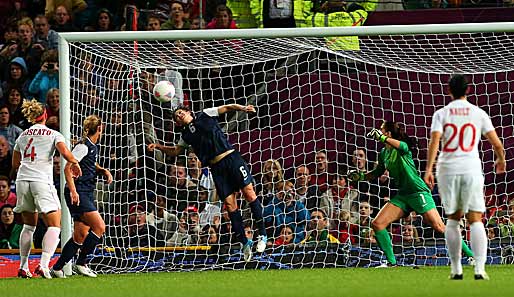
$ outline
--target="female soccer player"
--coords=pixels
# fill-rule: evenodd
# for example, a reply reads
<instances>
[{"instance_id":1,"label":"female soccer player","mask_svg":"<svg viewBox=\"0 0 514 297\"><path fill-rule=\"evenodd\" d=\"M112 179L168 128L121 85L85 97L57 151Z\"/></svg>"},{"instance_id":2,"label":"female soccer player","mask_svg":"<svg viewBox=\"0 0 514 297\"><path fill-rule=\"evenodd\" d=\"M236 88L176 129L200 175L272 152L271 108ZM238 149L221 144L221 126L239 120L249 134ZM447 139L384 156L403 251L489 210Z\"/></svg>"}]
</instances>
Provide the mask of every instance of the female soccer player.
<instances>
[{"instance_id":1,"label":"female soccer player","mask_svg":"<svg viewBox=\"0 0 514 297\"><path fill-rule=\"evenodd\" d=\"M80 248L80 252L73 269L79 274L90 277L97 277L96 273L89 268L86 263L86 258L94 249L99 242L105 231L105 224L96 207L93 194L96 187L96 182L97 174L102 174L110 185L112 181L112 176L109 170L101 167L97 162L98 149L97 144L103 132L103 126L100 118L95 115L90 115L84 120L83 127L83 139L74 148L72 152L74 156L79 162L84 174L80 178L74 179L68 162L64 170L67 184L64 192L67 205L74 220L74 230L72 236L62 249L62 254L56 263L52 268L52 275L58 278L65 278L65 274L62 270L65 264L71 260Z\"/></svg>"},{"instance_id":2,"label":"female soccer player","mask_svg":"<svg viewBox=\"0 0 514 297\"><path fill-rule=\"evenodd\" d=\"M171 156L176 156L182 153L186 147L191 146L203 165L208 164L211 169L216 189L219 196L224 202L230 218L233 230L242 242L245 261L249 261L251 257L252 240L245 237L242 218L237 206L235 193L241 190L250 206L252 214L259 229L259 234L256 250L261 253L265 250L267 238L262 217L263 210L260 202L257 197L252 184L253 178L247 165L239 153L232 146L216 120L218 116L230 111L256 112L252 105L244 106L237 104L231 104L206 109L194 115L187 106L178 106L173 113L174 120L181 129L181 138L178 144L170 147L155 143L147 145L150 152L156 148Z\"/></svg>"},{"instance_id":3,"label":"female soccer player","mask_svg":"<svg viewBox=\"0 0 514 297\"><path fill-rule=\"evenodd\" d=\"M377 242L385 254L390 265L396 265L396 261L393 250L390 236L386 228L393 222L406 216L413 210L418 214L422 215L425 221L436 231L444 234L445 226L436 208L436 206L431 194L431 191L419 175L414 163L411 150L415 144L413 140L400 128L398 123L394 122L385 121L381 126L380 130L375 128L370 131L367 136L385 144L385 148L382 149L379 156L377 168L367 173L355 170L349 172L349 178L354 181L371 180L380 176L387 170L394 179L399 189L398 194L389 201L380 211L371 224L374 231ZM463 250L468 257L474 256L468 246L462 241Z\"/></svg>"},{"instance_id":4,"label":"female soccer player","mask_svg":"<svg viewBox=\"0 0 514 297\"><path fill-rule=\"evenodd\" d=\"M32 276L28 268L28 258L31 249L33 236L38 220L38 213L41 213L48 228L43 238L41 261L34 273L47 278L52 278L48 265L50 260L54 253L59 241L61 214L60 201L53 183L53 156L56 149L68 161L67 165L72 176L80 176L82 172L78 161L68 149L62 134L45 126L47 118L44 106L34 99L30 101L25 100L22 105L22 111L27 120L33 125L22 133L16 141L13 156L13 174L17 169L16 188L18 197L15 212L22 214L23 229L20 235L20 268L18 272L18 277L25 278L31 278Z\"/></svg>"}]
</instances>

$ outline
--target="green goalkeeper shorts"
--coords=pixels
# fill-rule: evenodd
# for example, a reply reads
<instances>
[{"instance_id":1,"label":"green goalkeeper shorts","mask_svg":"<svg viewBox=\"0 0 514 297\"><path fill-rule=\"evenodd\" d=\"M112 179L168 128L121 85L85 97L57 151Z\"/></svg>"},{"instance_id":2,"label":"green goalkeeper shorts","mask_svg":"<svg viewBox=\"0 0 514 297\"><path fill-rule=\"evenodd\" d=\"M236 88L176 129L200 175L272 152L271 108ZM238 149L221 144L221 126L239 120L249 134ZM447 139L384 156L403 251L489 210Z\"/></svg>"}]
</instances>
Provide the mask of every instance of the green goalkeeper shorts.
<instances>
[{"instance_id":1,"label":"green goalkeeper shorts","mask_svg":"<svg viewBox=\"0 0 514 297\"><path fill-rule=\"evenodd\" d=\"M389 202L400 208L407 214L413 211L420 215L436 207L435 203L430 192L419 192L414 194L404 195L397 195L393 197Z\"/></svg>"}]
</instances>

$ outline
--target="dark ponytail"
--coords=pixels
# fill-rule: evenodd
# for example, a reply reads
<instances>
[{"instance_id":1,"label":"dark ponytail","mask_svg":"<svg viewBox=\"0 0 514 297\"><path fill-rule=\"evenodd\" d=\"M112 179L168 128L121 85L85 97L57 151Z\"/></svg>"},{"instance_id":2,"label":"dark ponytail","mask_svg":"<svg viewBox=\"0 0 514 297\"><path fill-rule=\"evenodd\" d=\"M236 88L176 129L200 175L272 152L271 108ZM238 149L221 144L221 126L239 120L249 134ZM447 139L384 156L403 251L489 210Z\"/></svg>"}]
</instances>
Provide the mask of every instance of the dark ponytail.
<instances>
[{"instance_id":1,"label":"dark ponytail","mask_svg":"<svg viewBox=\"0 0 514 297\"><path fill-rule=\"evenodd\" d=\"M397 140L405 142L407 144L409 148L412 152L414 154L417 149L417 142L415 138L407 135L404 128L399 126L401 125L397 122L388 121L384 121L383 123L383 127L386 132L390 132L391 133L391 137Z\"/></svg>"}]
</instances>

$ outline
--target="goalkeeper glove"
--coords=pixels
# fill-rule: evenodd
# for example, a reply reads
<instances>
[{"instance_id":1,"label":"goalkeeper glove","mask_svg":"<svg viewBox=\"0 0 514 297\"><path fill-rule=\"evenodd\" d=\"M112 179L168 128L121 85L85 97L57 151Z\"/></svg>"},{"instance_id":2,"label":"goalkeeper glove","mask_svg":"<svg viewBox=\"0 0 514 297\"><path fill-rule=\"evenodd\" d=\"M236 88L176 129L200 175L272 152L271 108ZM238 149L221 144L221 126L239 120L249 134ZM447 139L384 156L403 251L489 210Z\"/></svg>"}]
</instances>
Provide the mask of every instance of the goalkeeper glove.
<instances>
[{"instance_id":1,"label":"goalkeeper glove","mask_svg":"<svg viewBox=\"0 0 514 297\"><path fill-rule=\"evenodd\" d=\"M388 137L382 133L379 129L373 128L368 134L367 132L367 137L371 138L377 141L379 141L383 143L385 143L385 142Z\"/></svg>"},{"instance_id":2,"label":"goalkeeper glove","mask_svg":"<svg viewBox=\"0 0 514 297\"><path fill-rule=\"evenodd\" d=\"M357 181L361 181L365 180L365 173L361 171L357 170L350 170L347 175L350 180L355 182Z\"/></svg>"}]
</instances>

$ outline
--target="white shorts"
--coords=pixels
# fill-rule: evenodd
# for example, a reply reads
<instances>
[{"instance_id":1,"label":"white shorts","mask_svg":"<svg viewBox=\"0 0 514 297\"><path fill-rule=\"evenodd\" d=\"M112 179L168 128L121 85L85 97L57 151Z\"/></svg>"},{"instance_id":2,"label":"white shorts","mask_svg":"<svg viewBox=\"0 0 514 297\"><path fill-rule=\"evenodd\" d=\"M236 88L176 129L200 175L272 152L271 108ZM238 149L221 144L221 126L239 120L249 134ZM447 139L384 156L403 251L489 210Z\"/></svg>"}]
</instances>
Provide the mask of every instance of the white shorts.
<instances>
[{"instance_id":1,"label":"white shorts","mask_svg":"<svg viewBox=\"0 0 514 297\"><path fill-rule=\"evenodd\" d=\"M438 174L437 177L438 189L444 209L447 215L451 215L460 210L466 213L470 211L483 212L486 210L483 190L484 184L484 177L480 174L472 174L450 175Z\"/></svg>"},{"instance_id":2,"label":"white shorts","mask_svg":"<svg viewBox=\"0 0 514 297\"><path fill-rule=\"evenodd\" d=\"M47 213L61 209L60 200L54 185L43 182L29 181L17 181L16 185L17 203L14 211L18 213L25 212L34 212Z\"/></svg>"}]
</instances>

